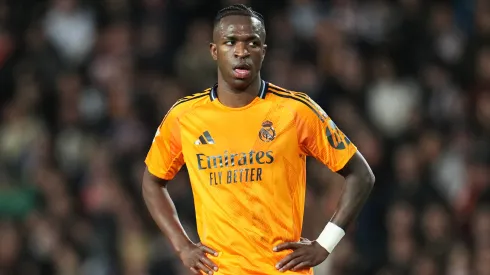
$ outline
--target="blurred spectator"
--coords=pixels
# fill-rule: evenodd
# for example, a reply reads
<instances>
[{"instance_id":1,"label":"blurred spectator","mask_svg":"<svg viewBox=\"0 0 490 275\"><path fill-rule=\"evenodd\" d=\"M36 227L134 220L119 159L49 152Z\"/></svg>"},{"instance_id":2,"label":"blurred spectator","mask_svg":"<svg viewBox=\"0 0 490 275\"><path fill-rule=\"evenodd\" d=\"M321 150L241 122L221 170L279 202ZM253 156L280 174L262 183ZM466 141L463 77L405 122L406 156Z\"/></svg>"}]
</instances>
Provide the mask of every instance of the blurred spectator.
<instances>
[{"instance_id":1,"label":"blurred spectator","mask_svg":"<svg viewBox=\"0 0 490 275\"><path fill-rule=\"evenodd\" d=\"M197 20L190 24L187 30L185 42L178 54L176 58L176 72L179 79L185 83L187 83L186 88L190 90L197 91L202 87L206 86L206 83L214 83L216 79L217 68L214 62L210 57L209 44L211 42L213 30L210 22Z\"/></svg>"},{"instance_id":2,"label":"blurred spectator","mask_svg":"<svg viewBox=\"0 0 490 275\"><path fill-rule=\"evenodd\" d=\"M367 108L374 125L376 125L384 135L390 138L397 138L406 133L409 129L421 103L421 92L418 84L411 80L404 80L397 77L396 71L393 62L387 57L381 57L374 60L372 67L374 77L372 86L367 91Z\"/></svg>"},{"instance_id":3,"label":"blurred spectator","mask_svg":"<svg viewBox=\"0 0 490 275\"><path fill-rule=\"evenodd\" d=\"M53 0L50 8L46 15L45 22L45 27L48 38L68 64L77 66L82 63L91 51L95 37L95 27L94 16L90 11L81 5L77 0Z\"/></svg>"}]
</instances>

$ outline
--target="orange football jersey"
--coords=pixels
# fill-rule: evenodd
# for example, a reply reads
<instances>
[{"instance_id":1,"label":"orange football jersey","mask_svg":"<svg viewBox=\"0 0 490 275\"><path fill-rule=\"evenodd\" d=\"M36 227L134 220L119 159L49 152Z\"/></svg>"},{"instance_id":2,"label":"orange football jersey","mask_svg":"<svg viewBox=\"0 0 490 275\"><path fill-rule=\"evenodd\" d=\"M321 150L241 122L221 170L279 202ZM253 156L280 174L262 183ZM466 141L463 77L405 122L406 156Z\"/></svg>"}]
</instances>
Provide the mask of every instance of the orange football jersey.
<instances>
[{"instance_id":1,"label":"orange football jersey","mask_svg":"<svg viewBox=\"0 0 490 275\"><path fill-rule=\"evenodd\" d=\"M274 265L291 251L273 252L273 247L283 242L300 240L302 229L306 184L306 156L313 156L334 171L341 170L357 149L320 107L304 93L289 91L262 80L259 95L249 104L240 108L230 108L220 103L216 92L217 86L200 93L186 97L176 102L166 115L158 129L145 162L151 174L166 180L171 180L183 165L187 166L194 196L198 234L202 243L218 251L218 257L210 257L219 267L217 274L228 275L313 274L313 270L279 273Z\"/></svg>"}]
</instances>

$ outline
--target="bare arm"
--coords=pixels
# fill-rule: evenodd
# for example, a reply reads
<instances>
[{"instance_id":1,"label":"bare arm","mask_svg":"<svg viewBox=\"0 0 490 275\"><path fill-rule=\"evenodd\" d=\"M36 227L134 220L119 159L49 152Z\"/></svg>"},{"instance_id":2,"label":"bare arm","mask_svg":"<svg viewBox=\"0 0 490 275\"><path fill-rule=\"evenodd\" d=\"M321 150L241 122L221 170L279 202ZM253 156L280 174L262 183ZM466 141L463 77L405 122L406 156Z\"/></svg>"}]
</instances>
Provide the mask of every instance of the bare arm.
<instances>
[{"instance_id":1,"label":"bare arm","mask_svg":"<svg viewBox=\"0 0 490 275\"><path fill-rule=\"evenodd\" d=\"M213 274L212 270L217 271L218 267L208 258L205 253L217 256L216 251L200 243L195 244L190 240L183 227L180 221L174 204L166 188L167 181L161 179L152 175L146 168L143 177L142 188L143 198L152 217L160 229L169 239L174 249L179 255L185 266L189 267L194 274L201 274L200 270L208 274Z\"/></svg>"},{"instance_id":2,"label":"bare arm","mask_svg":"<svg viewBox=\"0 0 490 275\"><path fill-rule=\"evenodd\" d=\"M173 202L166 187L167 181L159 178L153 175L146 168L143 176L142 189L143 197L147 207L153 219L161 230L169 239L176 252L180 253L183 249L192 245L192 243L185 231L179 219Z\"/></svg>"},{"instance_id":3,"label":"bare arm","mask_svg":"<svg viewBox=\"0 0 490 275\"><path fill-rule=\"evenodd\" d=\"M310 99L311 105L315 106L317 112L316 116L309 110L298 108L298 112L302 114L298 118L298 129L299 143L305 154L314 157L328 167L344 177L346 181L345 187L342 194L335 213L316 240L312 241L303 239L298 242L285 242L273 248L274 251L293 250L292 252L277 263L276 268L282 271L291 270L296 271L315 266L324 261L344 236L347 227L358 215L365 203L374 185L375 179L370 167L364 158L354 145L317 104ZM345 158L349 158L348 162L344 165ZM320 118L318 114L324 114Z\"/></svg>"},{"instance_id":4,"label":"bare arm","mask_svg":"<svg viewBox=\"0 0 490 275\"><path fill-rule=\"evenodd\" d=\"M345 233L343 230L347 227L350 222L356 218L362 208L374 185L375 178L368 164L360 153L356 152L346 165L338 173L344 176L346 180L346 185L341 197L337 210L330 222L316 241L289 242L278 245L273 251L280 251L291 248L294 252L283 258L275 267L281 271L291 270L296 271L315 266L324 261L333 249L331 245L333 240L335 246ZM336 228L342 228L331 230L328 226L334 223ZM339 238L338 230L342 230L342 234Z\"/></svg>"},{"instance_id":5,"label":"bare arm","mask_svg":"<svg viewBox=\"0 0 490 275\"><path fill-rule=\"evenodd\" d=\"M343 169L338 172L341 175L345 177L346 183L345 188L340 199L336 212L332 218L331 222L345 229L349 224L352 221L357 217L368 197L375 183L375 178L368 164L362 155L357 151Z\"/></svg>"}]
</instances>

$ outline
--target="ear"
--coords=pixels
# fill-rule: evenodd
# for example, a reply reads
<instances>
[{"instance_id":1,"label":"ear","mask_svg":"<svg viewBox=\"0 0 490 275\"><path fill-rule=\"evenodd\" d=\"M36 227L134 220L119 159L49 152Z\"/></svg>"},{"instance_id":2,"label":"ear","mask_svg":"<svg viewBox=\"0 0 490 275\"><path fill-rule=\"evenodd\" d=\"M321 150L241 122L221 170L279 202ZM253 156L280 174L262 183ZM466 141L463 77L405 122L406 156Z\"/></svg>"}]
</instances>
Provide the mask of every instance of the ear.
<instances>
[{"instance_id":1,"label":"ear","mask_svg":"<svg viewBox=\"0 0 490 275\"><path fill-rule=\"evenodd\" d=\"M217 61L217 45L214 43L210 43L210 52L213 59L213 60Z\"/></svg>"},{"instance_id":2,"label":"ear","mask_svg":"<svg viewBox=\"0 0 490 275\"><path fill-rule=\"evenodd\" d=\"M262 62L264 60L267 50L267 45L265 44L263 45L262 54Z\"/></svg>"}]
</instances>

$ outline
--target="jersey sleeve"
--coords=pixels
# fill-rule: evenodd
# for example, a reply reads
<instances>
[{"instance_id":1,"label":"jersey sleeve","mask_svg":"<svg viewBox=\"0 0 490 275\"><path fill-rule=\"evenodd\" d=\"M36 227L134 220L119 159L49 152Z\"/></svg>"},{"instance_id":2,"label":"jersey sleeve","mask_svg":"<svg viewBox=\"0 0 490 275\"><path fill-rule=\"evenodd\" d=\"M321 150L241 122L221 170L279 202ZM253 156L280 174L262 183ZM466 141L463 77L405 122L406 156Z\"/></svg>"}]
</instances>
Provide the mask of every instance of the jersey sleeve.
<instances>
[{"instance_id":1,"label":"jersey sleeve","mask_svg":"<svg viewBox=\"0 0 490 275\"><path fill-rule=\"evenodd\" d=\"M145 162L148 168L149 172L155 176L165 180L172 180L184 164L180 134L180 128L178 123L178 119L174 111L171 109L164 118L156 132L151 146L147 155Z\"/></svg>"},{"instance_id":2,"label":"jersey sleeve","mask_svg":"<svg viewBox=\"0 0 490 275\"><path fill-rule=\"evenodd\" d=\"M311 99L307 97L306 104L298 109L297 116L298 135L300 147L303 154L314 157L325 165L334 172L341 170L355 153L358 149L343 132L338 128L334 122L326 113L322 108Z\"/></svg>"}]
</instances>

